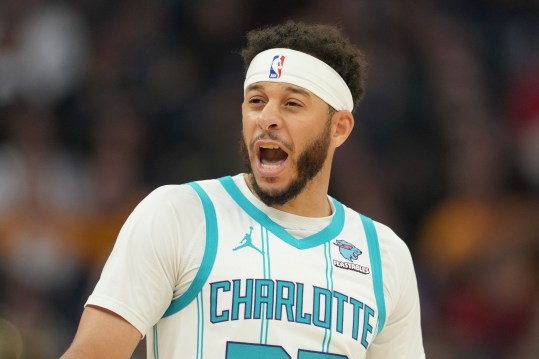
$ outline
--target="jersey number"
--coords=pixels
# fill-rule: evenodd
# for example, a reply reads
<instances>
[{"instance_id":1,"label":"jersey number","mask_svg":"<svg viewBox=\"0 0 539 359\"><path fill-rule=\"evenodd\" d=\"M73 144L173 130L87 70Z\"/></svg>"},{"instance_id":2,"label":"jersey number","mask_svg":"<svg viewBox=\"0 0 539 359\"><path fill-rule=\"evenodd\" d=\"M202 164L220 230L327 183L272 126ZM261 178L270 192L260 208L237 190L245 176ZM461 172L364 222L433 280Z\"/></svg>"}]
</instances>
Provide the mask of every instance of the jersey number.
<instances>
[{"instance_id":1,"label":"jersey number","mask_svg":"<svg viewBox=\"0 0 539 359\"><path fill-rule=\"evenodd\" d=\"M250 358L265 359L291 359L291 356L280 346L257 344L232 342L228 341L227 346L226 359L246 359ZM347 359L347 356L327 353L308 351L299 349L297 359Z\"/></svg>"}]
</instances>

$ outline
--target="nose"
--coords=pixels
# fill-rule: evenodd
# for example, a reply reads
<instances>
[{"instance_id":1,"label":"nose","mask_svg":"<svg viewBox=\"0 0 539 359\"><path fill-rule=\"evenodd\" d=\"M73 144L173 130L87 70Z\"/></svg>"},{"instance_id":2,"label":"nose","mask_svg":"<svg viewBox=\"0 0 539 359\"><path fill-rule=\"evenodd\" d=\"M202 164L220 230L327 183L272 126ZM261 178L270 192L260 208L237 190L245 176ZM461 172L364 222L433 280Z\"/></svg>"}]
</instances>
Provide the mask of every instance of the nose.
<instances>
[{"instance_id":1,"label":"nose","mask_svg":"<svg viewBox=\"0 0 539 359\"><path fill-rule=\"evenodd\" d=\"M269 101L259 113L257 120L259 127L265 131L270 130L276 130L281 128L283 119L278 106L275 102Z\"/></svg>"}]
</instances>

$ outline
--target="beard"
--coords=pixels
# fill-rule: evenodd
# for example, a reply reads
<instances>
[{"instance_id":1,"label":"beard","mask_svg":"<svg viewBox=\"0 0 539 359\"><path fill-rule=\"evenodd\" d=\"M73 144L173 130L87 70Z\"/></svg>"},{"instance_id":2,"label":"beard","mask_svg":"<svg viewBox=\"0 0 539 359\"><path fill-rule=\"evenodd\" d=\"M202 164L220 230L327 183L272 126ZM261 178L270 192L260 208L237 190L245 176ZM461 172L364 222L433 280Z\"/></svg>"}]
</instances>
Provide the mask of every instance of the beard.
<instances>
[{"instance_id":1,"label":"beard","mask_svg":"<svg viewBox=\"0 0 539 359\"><path fill-rule=\"evenodd\" d=\"M277 205L283 205L297 196L302 192L311 179L315 177L320 172L327 157L330 143L330 137L331 121L327 121L325 128L322 134L312 140L306 147L300 155L297 162L297 177L284 189L280 191L264 191L258 184L253 173L245 139L243 136L241 143L241 150L249 180L253 190L260 200L268 206Z\"/></svg>"}]
</instances>

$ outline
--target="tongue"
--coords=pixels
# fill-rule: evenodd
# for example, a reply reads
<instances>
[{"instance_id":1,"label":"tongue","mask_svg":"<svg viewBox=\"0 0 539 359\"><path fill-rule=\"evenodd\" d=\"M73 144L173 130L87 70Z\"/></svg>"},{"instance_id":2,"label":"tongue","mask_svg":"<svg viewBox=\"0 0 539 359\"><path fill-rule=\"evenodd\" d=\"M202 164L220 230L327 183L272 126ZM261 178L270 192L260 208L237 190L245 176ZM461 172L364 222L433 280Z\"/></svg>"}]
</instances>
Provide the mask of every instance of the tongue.
<instances>
[{"instance_id":1,"label":"tongue","mask_svg":"<svg viewBox=\"0 0 539 359\"><path fill-rule=\"evenodd\" d=\"M260 158L261 156L261 162L264 164L277 164L285 160L287 156L285 152L279 149L261 149Z\"/></svg>"}]
</instances>

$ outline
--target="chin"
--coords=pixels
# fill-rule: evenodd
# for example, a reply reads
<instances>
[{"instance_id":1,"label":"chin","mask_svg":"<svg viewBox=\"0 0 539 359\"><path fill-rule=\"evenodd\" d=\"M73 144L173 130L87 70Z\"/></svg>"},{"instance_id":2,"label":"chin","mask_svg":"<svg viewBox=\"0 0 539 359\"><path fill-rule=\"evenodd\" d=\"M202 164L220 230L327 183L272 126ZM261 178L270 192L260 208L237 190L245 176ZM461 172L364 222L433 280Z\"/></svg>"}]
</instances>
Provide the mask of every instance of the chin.
<instances>
[{"instance_id":1,"label":"chin","mask_svg":"<svg viewBox=\"0 0 539 359\"><path fill-rule=\"evenodd\" d=\"M283 174L276 176L263 176L262 174L253 172L252 175L260 188L269 193L278 193L285 190L294 180L284 178Z\"/></svg>"},{"instance_id":2,"label":"chin","mask_svg":"<svg viewBox=\"0 0 539 359\"><path fill-rule=\"evenodd\" d=\"M253 191L263 203L269 206L282 205L295 198L300 193L301 193L305 186L305 182L298 179L296 180L291 180L285 183L279 183L279 179L275 177L264 178L260 181L257 177L251 174L249 179Z\"/></svg>"}]
</instances>

